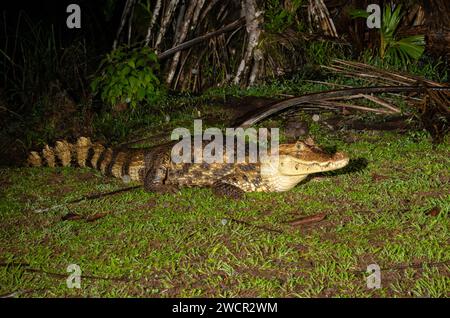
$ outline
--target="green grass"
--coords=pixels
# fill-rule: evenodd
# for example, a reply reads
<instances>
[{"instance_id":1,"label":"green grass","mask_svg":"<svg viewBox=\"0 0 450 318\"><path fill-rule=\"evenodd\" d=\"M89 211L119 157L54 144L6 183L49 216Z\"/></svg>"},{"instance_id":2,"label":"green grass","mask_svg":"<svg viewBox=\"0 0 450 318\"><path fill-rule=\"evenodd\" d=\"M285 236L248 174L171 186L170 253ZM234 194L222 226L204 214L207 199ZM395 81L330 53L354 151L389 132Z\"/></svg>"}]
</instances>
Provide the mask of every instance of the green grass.
<instances>
[{"instance_id":1,"label":"green grass","mask_svg":"<svg viewBox=\"0 0 450 318\"><path fill-rule=\"evenodd\" d=\"M347 151L353 160L349 168L317 176L285 193L250 193L240 202L215 197L209 189L183 189L177 194L159 195L138 190L70 205L42 213L34 213L35 209L61 204L88 194L109 191L123 187L122 181L103 177L98 172L87 169L63 168L20 168L0 170L1 193L0 198L0 294L16 293L17 297L69 297L73 296L116 297L192 297L196 296L241 297L448 297L450 261L449 238L450 184L450 140L433 148L427 135L422 133L410 134L341 132L331 135L317 128L312 131L320 144ZM381 267L382 289L367 290L365 269L373 262ZM66 267L72 263L80 265L82 272L81 289L69 289L66 285ZM326 219L310 226L294 227L286 222L297 218L326 212ZM87 216L105 212L106 216L91 222L83 220L62 221L61 217L70 212ZM436 216L429 216L426 212L437 206L441 212Z\"/></svg>"}]
</instances>

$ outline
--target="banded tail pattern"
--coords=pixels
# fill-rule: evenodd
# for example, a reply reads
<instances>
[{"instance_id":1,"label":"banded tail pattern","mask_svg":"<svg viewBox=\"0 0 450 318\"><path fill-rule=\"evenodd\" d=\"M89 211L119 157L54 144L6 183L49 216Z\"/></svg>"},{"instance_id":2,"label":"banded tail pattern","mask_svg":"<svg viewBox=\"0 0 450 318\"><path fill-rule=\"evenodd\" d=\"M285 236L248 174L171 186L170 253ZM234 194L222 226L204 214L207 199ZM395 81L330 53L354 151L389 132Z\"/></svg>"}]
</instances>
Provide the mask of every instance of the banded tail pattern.
<instances>
[{"instance_id":1,"label":"banded tail pattern","mask_svg":"<svg viewBox=\"0 0 450 318\"><path fill-rule=\"evenodd\" d=\"M116 149L107 147L99 143L92 143L90 139L85 137L79 137L75 143L70 143L65 140L57 141L53 147L46 145L40 153L35 151L30 152L27 161L29 165L34 167L47 166L51 167L62 166L66 167L68 166L91 167L99 170L105 175L113 176L125 180L142 181L145 166L143 149L126 149L120 148Z\"/></svg>"}]
</instances>

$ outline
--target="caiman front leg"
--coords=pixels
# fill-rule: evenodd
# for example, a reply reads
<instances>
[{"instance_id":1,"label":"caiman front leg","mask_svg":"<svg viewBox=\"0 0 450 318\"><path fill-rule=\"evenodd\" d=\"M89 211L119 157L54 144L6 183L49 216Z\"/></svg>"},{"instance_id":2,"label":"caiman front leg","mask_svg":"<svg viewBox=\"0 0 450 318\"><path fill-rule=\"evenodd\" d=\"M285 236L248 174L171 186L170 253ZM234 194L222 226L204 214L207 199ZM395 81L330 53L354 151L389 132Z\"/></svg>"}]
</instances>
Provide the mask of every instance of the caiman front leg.
<instances>
[{"instance_id":1,"label":"caiman front leg","mask_svg":"<svg viewBox=\"0 0 450 318\"><path fill-rule=\"evenodd\" d=\"M159 153L148 153L145 157L145 162L146 168L144 174L143 180L144 186L145 191L151 192L164 193L177 193L177 187L170 184L166 184L168 173L168 163L170 159L166 155L162 155L160 151Z\"/></svg>"},{"instance_id":2,"label":"caiman front leg","mask_svg":"<svg viewBox=\"0 0 450 318\"><path fill-rule=\"evenodd\" d=\"M145 191L149 192L164 193L177 193L177 188L173 185L165 184L164 182L167 177L167 169L162 168L158 168L153 171L148 171L144 179L144 187Z\"/></svg>"}]
</instances>

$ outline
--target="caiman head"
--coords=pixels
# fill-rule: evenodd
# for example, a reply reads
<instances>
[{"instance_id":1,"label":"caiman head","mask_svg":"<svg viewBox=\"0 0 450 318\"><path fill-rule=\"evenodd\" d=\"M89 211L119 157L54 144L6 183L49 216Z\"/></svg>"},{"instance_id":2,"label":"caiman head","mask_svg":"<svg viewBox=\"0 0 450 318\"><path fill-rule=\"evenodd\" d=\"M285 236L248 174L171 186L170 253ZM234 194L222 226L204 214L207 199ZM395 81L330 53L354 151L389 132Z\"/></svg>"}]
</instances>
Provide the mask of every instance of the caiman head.
<instances>
[{"instance_id":1,"label":"caiman head","mask_svg":"<svg viewBox=\"0 0 450 318\"><path fill-rule=\"evenodd\" d=\"M307 140L294 143L280 144L278 160L271 160L271 164L262 166L262 173L266 175L266 178L276 191L286 191L293 187L298 183L304 179L310 174L335 170L345 167L349 161L349 157L345 154L341 152L337 152L334 154L330 154L324 151L316 145L312 139L308 138Z\"/></svg>"},{"instance_id":2,"label":"caiman head","mask_svg":"<svg viewBox=\"0 0 450 318\"><path fill-rule=\"evenodd\" d=\"M317 146L311 138L308 138L307 140L289 144L281 144L279 147L279 163L278 170L283 175L306 175L314 173L336 170L344 167L348 164L349 160L348 156L341 152L337 152L334 154L327 153Z\"/></svg>"}]
</instances>

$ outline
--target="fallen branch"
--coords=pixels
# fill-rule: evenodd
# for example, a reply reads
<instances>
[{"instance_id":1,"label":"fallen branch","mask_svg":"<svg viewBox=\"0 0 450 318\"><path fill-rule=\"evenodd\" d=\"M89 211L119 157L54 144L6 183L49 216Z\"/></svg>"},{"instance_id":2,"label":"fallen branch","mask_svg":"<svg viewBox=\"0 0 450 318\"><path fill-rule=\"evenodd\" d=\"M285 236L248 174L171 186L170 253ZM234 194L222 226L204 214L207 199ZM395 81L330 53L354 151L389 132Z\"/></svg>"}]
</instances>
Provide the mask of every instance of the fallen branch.
<instances>
[{"instance_id":1,"label":"fallen branch","mask_svg":"<svg viewBox=\"0 0 450 318\"><path fill-rule=\"evenodd\" d=\"M245 221L239 220L232 218L227 218L227 220L240 224L242 224L248 226L266 231L278 233L280 234L284 232L281 231L276 229L268 228L269 227L255 225Z\"/></svg>"},{"instance_id":2,"label":"fallen branch","mask_svg":"<svg viewBox=\"0 0 450 318\"><path fill-rule=\"evenodd\" d=\"M315 215L303 217L287 222L292 226L307 225L319 222L325 219L326 215L326 213L320 213Z\"/></svg>"},{"instance_id":3,"label":"fallen branch","mask_svg":"<svg viewBox=\"0 0 450 318\"><path fill-rule=\"evenodd\" d=\"M354 69L356 69L367 74L371 74L373 78L375 78L378 80L383 79L392 81L396 81L405 85L413 85L418 82L423 82L430 86L443 87L447 87L447 84L440 83L426 79L425 78L409 74L405 74L393 71L389 71L377 68L377 67L359 62L339 60L338 58L333 61L335 62L334 67L339 67L335 64L341 64L340 68L351 72L355 72ZM343 64L345 68L342 68Z\"/></svg>"},{"instance_id":4,"label":"fallen branch","mask_svg":"<svg viewBox=\"0 0 450 318\"><path fill-rule=\"evenodd\" d=\"M34 210L35 213L41 213L45 212L59 208L66 206L70 204L78 203L83 201L92 200L109 196L119 193L120 193L132 190L143 187L141 186L143 185L136 185L138 186L133 186L109 192L103 193L93 194L95 195L84 196L78 199L73 200L66 203L57 205L47 208Z\"/></svg>"},{"instance_id":5,"label":"fallen branch","mask_svg":"<svg viewBox=\"0 0 450 318\"><path fill-rule=\"evenodd\" d=\"M337 102L327 101L318 101L316 102L311 102L311 104L319 106L328 106L328 109L333 109L334 107L354 109L372 112L386 114L390 114L395 113L395 112L378 109L367 107L356 105Z\"/></svg>"},{"instance_id":6,"label":"fallen branch","mask_svg":"<svg viewBox=\"0 0 450 318\"><path fill-rule=\"evenodd\" d=\"M365 95L377 93L391 93L410 92L423 93L429 90L446 91L450 91L450 87L436 87L414 86L379 86L377 87L370 87L350 88L313 93L284 100L274 104L264 107L253 114L247 115L249 114L244 115L244 119L239 126L244 128L249 127L267 117L290 107L324 101L334 98L343 98L354 95L363 94Z\"/></svg>"},{"instance_id":7,"label":"fallen branch","mask_svg":"<svg viewBox=\"0 0 450 318\"><path fill-rule=\"evenodd\" d=\"M245 18L241 18L225 26L220 29L206 34L185 42L178 45L170 49L158 54L158 59L161 60L169 56L174 54L179 51L184 50L215 36L232 30L245 24Z\"/></svg>"},{"instance_id":8,"label":"fallen branch","mask_svg":"<svg viewBox=\"0 0 450 318\"><path fill-rule=\"evenodd\" d=\"M29 265L27 264L23 264L18 265L17 263L0 263L0 267L20 266L20 267L23 271L28 272L47 275L48 276L58 278L67 279L68 275L66 274L59 273L55 272L51 272L39 269L29 267ZM132 279L125 277L104 277L92 275L81 275L80 278L82 279L101 280L119 282L136 282L139 280Z\"/></svg>"},{"instance_id":9,"label":"fallen branch","mask_svg":"<svg viewBox=\"0 0 450 318\"><path fill-rule=\"evenodd\" d=\"M367 99L380 105L390 110L395 113L399 113L401 112L400 110L384 100L378 97L370 95L363 94L362 96Z\"/></svg>"}]
</instances>

